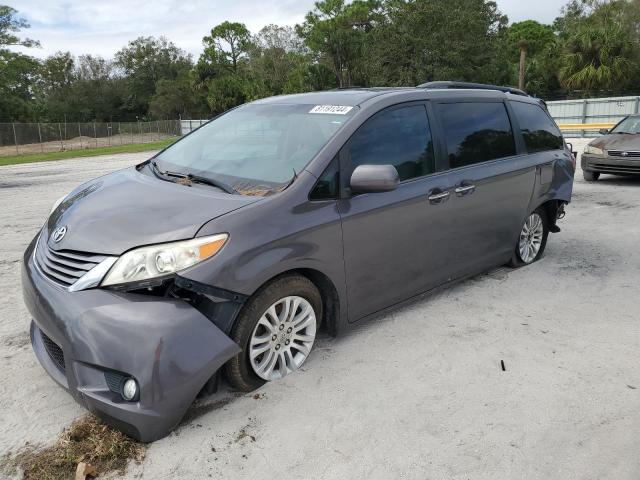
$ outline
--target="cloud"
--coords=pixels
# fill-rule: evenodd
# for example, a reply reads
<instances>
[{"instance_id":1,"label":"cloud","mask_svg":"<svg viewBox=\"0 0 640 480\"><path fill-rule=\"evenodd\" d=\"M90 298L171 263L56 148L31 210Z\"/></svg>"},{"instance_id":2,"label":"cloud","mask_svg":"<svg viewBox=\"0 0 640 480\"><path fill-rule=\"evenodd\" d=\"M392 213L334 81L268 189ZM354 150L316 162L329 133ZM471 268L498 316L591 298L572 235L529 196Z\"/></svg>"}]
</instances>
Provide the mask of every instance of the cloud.
<instances>
[{"instance_id":1,"label":"cloud","mask_svg":"<svg viewBox=\"0 0 640 480\"><path fill-rule=\"evenodd\" d=\"M306 12L313 8L313 0L290 0L238 1L234 3L227 1L191 0L187 2L172 0L110 0L106 2L92 2L80 0L70 0L59 2L48 0L4 0L31 24L31 28L23 34L41 41L42 49L28 49L31 55L45 57L57 51L70 51L75 54L88 53L111 56L129 41L141 36L166 36L180 47L196 56L200 54L202 37L209 33L212 27L226 20L244 22L251 31L256 32L265 25L272 23L293 25L302 21Z\"/></svg>"},{"instance_id":2,"label":"cloud","mask_svg":"<svg viewBox=\"0 0 640 480\"><path fill-rule=\"evenodd\" d=\"M561 9L569 0L537 0L533 1L513 0L497 0L498 6L503 12L509 16L510 22L516 22L531 19L544 23L551 24L555 18L559 16Z\"/></svg>"},{"instance_id":3,"label":"cloud","mask_svg":"<svg viewBox=\"0 0 640 480\"><path fill-rule=\"evenodd\" d=\"M291 25L302 22L305 14L313 8L314 0L239 0L233 1L209 0L110 0L103 2L80 0L4 0L31 23L32 28L23 34L41 41L42 49L28 49L30 55L45 57L57 51L70 51L75 54L91 53L109 57L132 40L140 36L166 36L177 45L197 57L202 51L202 39L212 27L226 20L243 22L253 33L271 23ZM562 2L558 0L538 0L524 3L520 0L498 0L499 7L513 22L530 18L549 23L558 15Z\"/></svg>"}]
</instances>

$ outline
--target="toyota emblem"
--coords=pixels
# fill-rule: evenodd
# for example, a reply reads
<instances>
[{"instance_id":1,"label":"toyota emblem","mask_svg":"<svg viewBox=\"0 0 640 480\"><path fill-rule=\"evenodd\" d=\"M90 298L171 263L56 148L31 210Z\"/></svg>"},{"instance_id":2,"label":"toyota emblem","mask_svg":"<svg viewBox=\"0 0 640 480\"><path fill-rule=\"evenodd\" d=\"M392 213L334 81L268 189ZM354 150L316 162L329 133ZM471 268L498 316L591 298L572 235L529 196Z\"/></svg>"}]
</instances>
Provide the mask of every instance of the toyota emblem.
<instances>
[{"instance_id":1,"label":"toyota emblem","mask_svg":"<svg viewBox=\"0 0 640 480\"><path fill-rule=\"evenodd\" d=\"M58 243L63 239L67 232L67 227L65 226L61 226L56 228L53 232L51 237L53 241L53 242Z\"/></svg>"}]
</instances>

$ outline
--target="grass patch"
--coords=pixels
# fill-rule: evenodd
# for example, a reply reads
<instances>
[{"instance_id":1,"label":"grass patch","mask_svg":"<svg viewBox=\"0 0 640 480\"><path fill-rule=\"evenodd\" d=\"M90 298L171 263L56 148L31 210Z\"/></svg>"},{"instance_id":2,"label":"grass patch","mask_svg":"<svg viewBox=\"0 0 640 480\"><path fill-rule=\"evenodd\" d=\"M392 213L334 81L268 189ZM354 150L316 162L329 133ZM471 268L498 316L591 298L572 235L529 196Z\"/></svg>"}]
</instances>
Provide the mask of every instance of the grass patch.
<instances>
[{"instance_id":1,"label":"grass patch","mask_svg":"<svg viewBox=\"0 0 640 480\"><path fill-rule=\"evenodd\" d=\"M74 422L61 433L54 446L44 447L27 445L15 454L8 453L2 457L0 465L5 473L15 474L22 470L24 480L65 480L73 478L79 462L85 462L95 467L98 476L113 472L123 475L130 460L140 462L145 458L146 446L109 427L92 415L88 415Z\"/></svg>"},{"instance_id":2,"label":"grass patch","mask_svg":"<svg viewBox=\"0 0 640 480\"><path fill-rule=\"evenodd\" d=\"M11 156L0 157L0 166L27 163L50 161L81 157L93 156L122 153L134 153L162 149L174 142L176 139L167 139L165 140L143 144L119 145L89 149L77 150L72 150L29 155Z\"/></svg>"}]
</instances>

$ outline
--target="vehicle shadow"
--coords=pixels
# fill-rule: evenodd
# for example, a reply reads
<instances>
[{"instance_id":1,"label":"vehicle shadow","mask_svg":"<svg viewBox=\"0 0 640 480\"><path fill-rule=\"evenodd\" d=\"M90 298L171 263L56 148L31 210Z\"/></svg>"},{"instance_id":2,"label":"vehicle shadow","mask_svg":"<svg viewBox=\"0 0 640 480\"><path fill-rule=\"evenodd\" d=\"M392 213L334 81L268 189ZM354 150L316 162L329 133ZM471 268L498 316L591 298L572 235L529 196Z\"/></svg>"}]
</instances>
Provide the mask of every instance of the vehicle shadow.
<instances>
[{"instance_id":1,"label":"vehicle shadow","mask_svg":"<svg viewBox=\"0 0 640 480\"><path fill-rule=\"evenodd\" d=\"M603 184L619 186L640 186L640 175L634 176L619 176L615 175L601 174L600 178L593 184Z\"/></svg>"},{"instance_id":2,"label":"vehicle shadow","mask_svg":"<svg viewBox=\"0 0 640 480\"><path fill-rule=\"evenodd\" d=\"M417 295L369 316L357 321L355 325L346 332L337 338L331 338L333 345L337 345L355 335L359 335L365 331L376 328L380 328L381 323L391 321L397 316L413 310L417 307L421 307L436 301L440 298L459 294L461 290L466 288L479 281L483 282L490 280L501 282L507 280L509 273L515 270L503 265L494 268L488 271L454 280L446 284L436 287L429 291Z\"/></svg>"},{"instance_id":3,"label":"vehicle shadow","mask_svg":"<svg viewBox=\"0 0 640 480\"><path fill-rule=\"evenodd\" d=\"M231 391L229 387L225 385L218 390L218 392L197 398L189 408L177 428L180 429L190 424L201 417L211 412L222 409L236 399L245 395L244 393L235 392Z\"/></svg>"}]
</instances>

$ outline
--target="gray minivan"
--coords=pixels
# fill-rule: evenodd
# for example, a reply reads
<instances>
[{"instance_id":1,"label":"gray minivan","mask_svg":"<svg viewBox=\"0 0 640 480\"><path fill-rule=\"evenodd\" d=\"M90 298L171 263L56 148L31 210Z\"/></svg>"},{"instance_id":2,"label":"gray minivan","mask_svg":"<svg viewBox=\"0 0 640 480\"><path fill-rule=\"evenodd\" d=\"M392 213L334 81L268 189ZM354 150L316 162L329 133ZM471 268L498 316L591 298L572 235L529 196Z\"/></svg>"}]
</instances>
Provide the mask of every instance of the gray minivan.
<instances>
[{"instance_id":1,"label":"gray minivan","mask_svg":"<svg viewBox=\"0 0 640 480\"><path fill-rule=\"evenodd\" d=\"M335 336L367 317L435 288L503 264L522 266L537 261L572 195L574 160L542 102L514 89L470 84L436 83L413 88L340 90L267 98L236 108L218 117L145 162L85 183L55 204L48 220L24 253L23 278L24 299L32 316L31 337L34 351L46 371L84 406L127 434L146 442L170 433L199 393L214 390L221 372L234 389L250 391L299 369L308 357L320 329Z\"/></svg>"}]
</instances>

